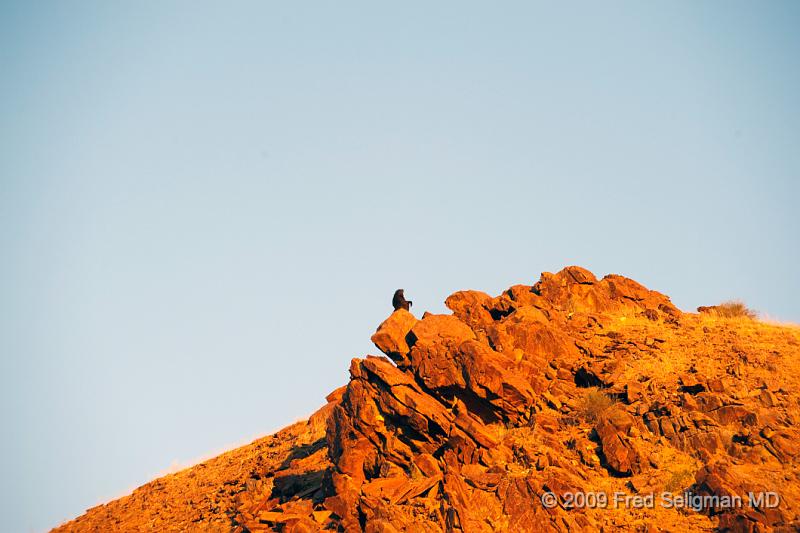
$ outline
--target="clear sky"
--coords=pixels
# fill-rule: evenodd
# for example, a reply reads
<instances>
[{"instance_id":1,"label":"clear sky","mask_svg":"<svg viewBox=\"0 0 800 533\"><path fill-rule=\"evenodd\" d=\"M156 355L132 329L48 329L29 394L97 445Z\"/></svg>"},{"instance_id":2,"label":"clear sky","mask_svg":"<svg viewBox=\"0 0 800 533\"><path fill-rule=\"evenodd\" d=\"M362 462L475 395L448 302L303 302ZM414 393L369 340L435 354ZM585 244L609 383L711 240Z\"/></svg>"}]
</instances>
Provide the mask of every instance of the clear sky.
<instances>
[{"instance_id":1,"label":"clear sky","mask_svg":"<svg viewBox=\"0 0 800 533\"><path fill-rule=\"evenodd\" d=\"M602 274L621 273L668 294L684 311L735 297L776 319L800 322L800 214L800 2L570 2L566 5L466 2L12 2L0 6L0 264L1 448L0 531L40 531L151 479L155 474L283 427L322 405L326 393L347 382L349 359L375 351L368 338L390 309L391 292L403 286L416 311L443 312L445 296L460 288L497 292L573 263Z\"/></svg>"}]
</instances>

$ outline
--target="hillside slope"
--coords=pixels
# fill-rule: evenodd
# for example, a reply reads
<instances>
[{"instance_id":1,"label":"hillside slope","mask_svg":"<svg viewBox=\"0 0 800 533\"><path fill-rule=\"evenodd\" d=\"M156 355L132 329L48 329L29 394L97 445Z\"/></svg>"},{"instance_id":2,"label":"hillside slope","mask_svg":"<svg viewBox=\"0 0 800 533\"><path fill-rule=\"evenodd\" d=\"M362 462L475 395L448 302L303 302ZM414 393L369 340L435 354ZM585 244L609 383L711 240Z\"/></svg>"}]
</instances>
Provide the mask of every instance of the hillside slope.
<instances>
[{"instance_id":1,"label":"hillside slope","mask_svg":"<svg viewBox=\"0 0 800 533\"><path fill-rule=\"evenodd\" d=\"M798 375L793 371L800 357L800 330L741 318L721 318L712 313L682 313L663 295L622 276L610 275L600 280L580 267L569 267L556 274L544 273L534 286L516 285L495 298L478 291L459 291L446 299L452 315L425 315L419 320L406 310L396 311L380 325L372 340L386 356L352 360L350 384L328 395L328 404L308 420L191 468L149 483L128 496L93 509L55 531L371 531L712 531L796 531L800 526L800 432ZM687 502L676 499L684 493L693 497Z\"/></svg>"}]
</instances>

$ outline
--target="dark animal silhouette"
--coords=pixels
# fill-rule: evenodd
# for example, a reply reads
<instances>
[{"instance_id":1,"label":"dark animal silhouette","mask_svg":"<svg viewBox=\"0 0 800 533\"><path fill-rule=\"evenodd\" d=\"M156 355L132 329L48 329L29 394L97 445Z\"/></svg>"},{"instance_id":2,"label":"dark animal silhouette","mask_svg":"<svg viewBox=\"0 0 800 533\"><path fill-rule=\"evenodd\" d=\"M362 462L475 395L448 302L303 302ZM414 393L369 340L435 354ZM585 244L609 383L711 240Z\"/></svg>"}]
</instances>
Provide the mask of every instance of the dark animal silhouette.
<instances>
[{"instance_id":1,"label":"dark animal silhouette","mask_svg":"<svg viewBox=\"0 0 800 533\"><path fill-rule=\"evenodd\" d=\"M399 289L395 291L392 301L392 304L395 310L401 309L409 310L412 304L412 301L407 301L405 298L403 293L404 291L403 289Z\"/></svg>"}]
</instances>

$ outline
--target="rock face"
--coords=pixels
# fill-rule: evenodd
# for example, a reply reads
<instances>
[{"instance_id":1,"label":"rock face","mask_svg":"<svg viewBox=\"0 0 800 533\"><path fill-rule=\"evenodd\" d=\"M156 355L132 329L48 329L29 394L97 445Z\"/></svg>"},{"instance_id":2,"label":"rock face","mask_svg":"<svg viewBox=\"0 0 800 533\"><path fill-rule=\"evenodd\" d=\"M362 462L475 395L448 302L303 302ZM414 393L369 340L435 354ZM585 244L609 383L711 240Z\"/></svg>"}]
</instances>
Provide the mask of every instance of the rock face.
<instances>
[{"instance_id":1,"label":"rock face","mask_svg":"<svg viewBox=\"0 0 800 533\"><path fill-rule=\"evenodd\" d=\"M155 516L140 524L122 511L132 505L124 498L95 509L63 527L65 531L146 530L155 523L163 530L278 531L297 532L328 530L380 532L411 531L594 531L598 530L687 531L714 530L737 531L798 530L800 526L800 449L798 380L792 369L800 353L800 330L680 311L663 295L622 276L610 275L600 279L581 267L568 267L555 274L544 273L534 286L516 285L495 298L478 291L459 291L445 300L452 315L426 314L420 319L400 308L383 322L371 339L387 357L369 356L351 361L349 384L329 395L327 405L285 437L290 444L270 449L242 475L225 481L209 511L196 502L191 522L175 520L179 497L172 498L172 511L152 511L156 504L140 503ZM702 503L686 508L663 505L685 491ZM742 506L723 506L722 496L744 498ZM779 501L770 496L751 505L751 495L776 493ZM654 498L654 505L636 505L636 498ZM553 494L554 505L541 496Z\"/></svg>"}]
</instances>

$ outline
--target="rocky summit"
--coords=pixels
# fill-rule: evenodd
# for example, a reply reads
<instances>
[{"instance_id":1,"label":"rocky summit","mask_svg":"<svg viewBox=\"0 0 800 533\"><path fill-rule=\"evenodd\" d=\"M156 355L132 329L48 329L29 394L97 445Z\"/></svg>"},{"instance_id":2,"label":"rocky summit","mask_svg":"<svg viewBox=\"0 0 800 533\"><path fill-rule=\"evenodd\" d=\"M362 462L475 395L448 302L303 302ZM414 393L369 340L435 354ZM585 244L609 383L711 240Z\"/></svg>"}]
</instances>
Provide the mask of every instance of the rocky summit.
<instances>
[{"instance_id":1,"label":"rocky summit","mask_svg":"<svg viewBox=\"0 0 800 533\"><path fill-rule=\"evenodd\" d=\"M415 316L401 307L379 325L371 340L384 355L352 360L349 384L327 395L328 403L309 419L201 464L143 485L130 495L92 509L55 531L188 531L283 532L344 531L390 532L491 531L800 531L800 391L796 369L800 356L800 328L763 323L748 316L725 316L706 306L698 313L681 312L663 295L617 274L598 279L584 268L568 267L556 274L544 273L535 285L515 285L496 297L474 290L455 292L445 301L452 314Z\"/></svg>"}]
</instances>

